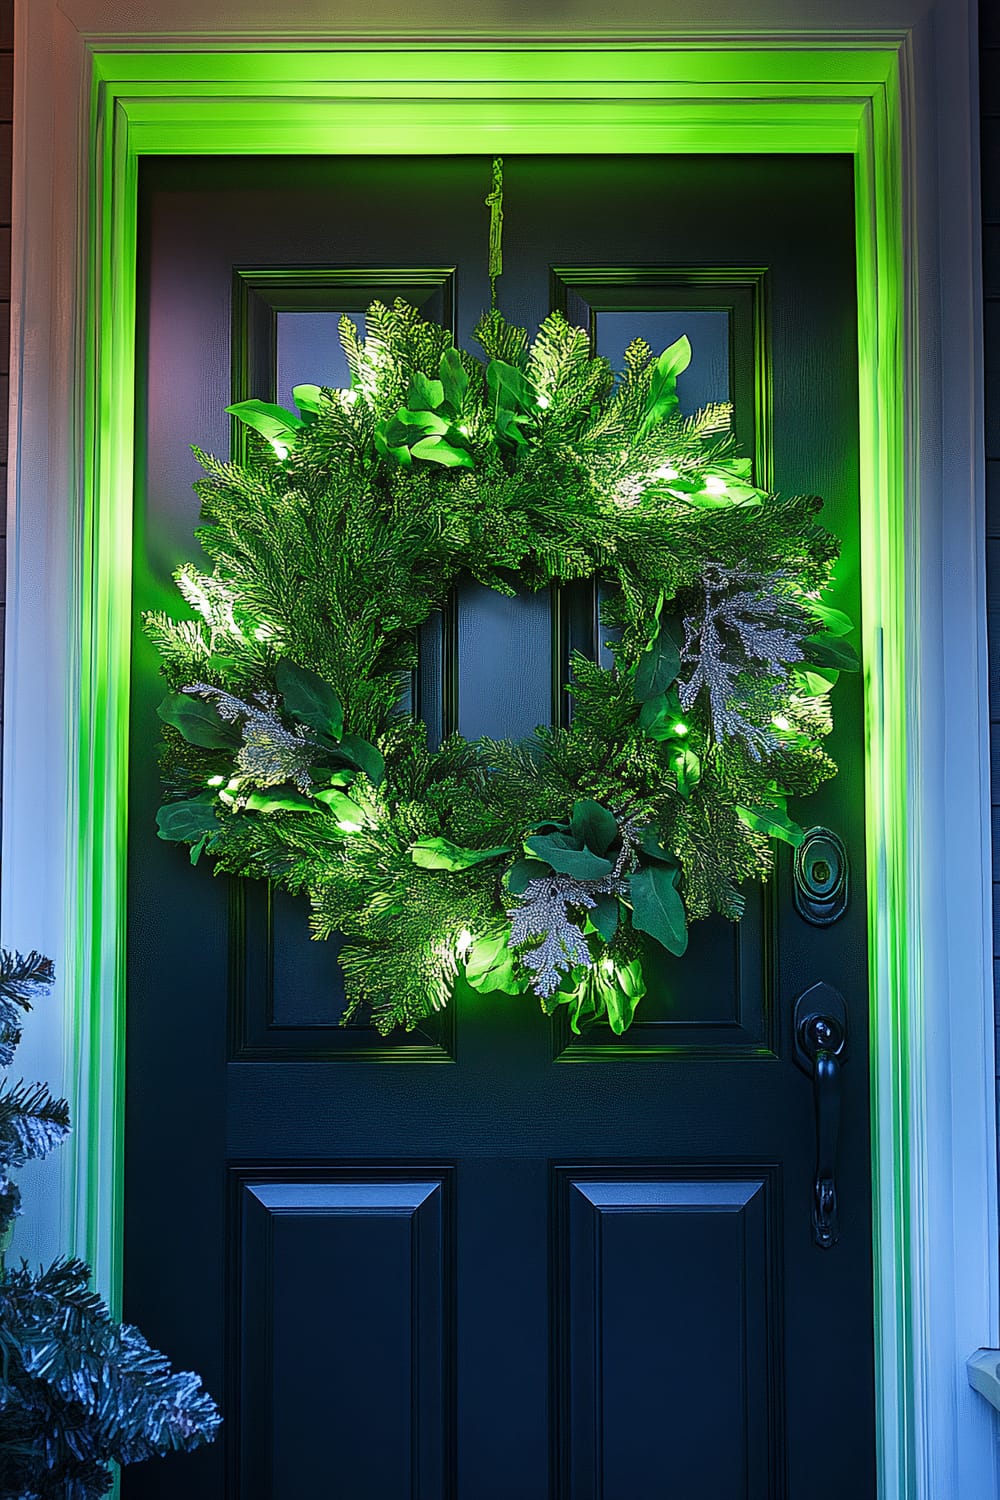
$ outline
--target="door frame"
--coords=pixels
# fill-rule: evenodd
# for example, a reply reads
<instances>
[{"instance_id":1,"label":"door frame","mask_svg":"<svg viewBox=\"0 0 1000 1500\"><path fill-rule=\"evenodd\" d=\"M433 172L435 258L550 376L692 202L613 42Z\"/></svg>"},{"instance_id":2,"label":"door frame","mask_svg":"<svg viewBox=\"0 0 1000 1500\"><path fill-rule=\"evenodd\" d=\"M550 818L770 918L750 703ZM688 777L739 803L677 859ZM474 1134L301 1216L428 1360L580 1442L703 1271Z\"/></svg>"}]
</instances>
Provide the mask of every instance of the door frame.
<instances>
[{"instance_id":1,"label":"door frame","mask_svg":"<svg viewBox=\"0 0 1000 1500\"><path fill-rule=\"evenodd\" d=\"M996 1489L993 1414L967 1386L963 1361L980 1345L1000 1343L991 962L988 715L985 620L981 314L974 0L842 0L838 33L803 30L804 0L716 0L707 22L705 0L635 0L628 29L610 34L592 1L509 0L463 35L450 25L446 0L430 0L419 39L393 21L391 0L367 0L331 34L319 0L291 0L277 35L265 0L146 0L126 33L118 0L16 0L13 281L3 817L5 941L45 946L60 966L59 1000L29 1025L22 1064L69 1094L77 1127L61 1173L29 1174L33 1217L15 1247L32 1258L70 1251L86 1256L114 1307L121 1294L127 741L131 590L135 214L138 159L144 154L396 153L475 152L841 151L854 157L856 178L866 758L878 1469L881 1500L982 1500Z\"/></svg>"}]
</instances>

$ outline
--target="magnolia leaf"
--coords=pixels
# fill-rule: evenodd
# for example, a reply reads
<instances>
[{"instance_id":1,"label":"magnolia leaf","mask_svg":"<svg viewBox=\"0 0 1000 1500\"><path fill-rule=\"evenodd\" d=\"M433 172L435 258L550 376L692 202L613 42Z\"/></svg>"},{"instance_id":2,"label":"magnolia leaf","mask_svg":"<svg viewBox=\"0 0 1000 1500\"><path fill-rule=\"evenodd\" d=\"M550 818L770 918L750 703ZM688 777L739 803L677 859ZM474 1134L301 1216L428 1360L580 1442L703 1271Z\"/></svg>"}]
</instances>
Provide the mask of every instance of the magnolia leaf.
<instances>
[{"instance_id":1,"label":"magnolia leaf","mask_svg":"<svg viewBox=\"0 0 1000 1500\"><path fill-rule=\"evenodd\" d=\"M604 1017L615 1035L621 1035L633 1021L636 1008L646 991L640 960L634 960L626 965L613 964L606 959L589 968L577 968L571 971L548 1000L546 1008L550 1014L558 1004L566 1005L572 1031L579 1036L584 1027Z\"/></svg>"},{"instance_id":2,"label":"magnolia leaf","mask_svg":"<svg viewBox=\"0 0 1000 1500\"><path fill-rule=\"evenodd\" d=\"M270 441L279 441L289 445L294 444L297 435L305 425L300 417L273 403L252 399L226 407L226 412L237 417L243 424L250 427Z\"/></svg>"},{"instance_id":3,"label":"magnolia leaf","mask_svg":"<svg viewBox=\"0 0 1000 1500\"><path fill-rule=\"evenodd\" d=\"M582 983L575 993L567 998L570 1009L570 1020L571 1030L577 1035L581 1035L583 1031L581 1024L588 1025L598 1018L598 1008L593 985Z\"/></svg>"},{"instance_id":4,"label":"magnolia leaf","mask_svg":"<svg viewBox=\"0 0 1000 1500\"><path fill-rule=\"evenodd\" d=\"M701 778L701 761L699 756L684 745L678 747L671 753L670 762L677 779L678 790L682 798L688 799Z\"/></svg>"},{"instance_id":5,"label":"magnolia leaf","mask_svg":"<svg viewBox=\"0 0 1000 1500\"><path fill-rule=\"evenodd\" d=\"M654 363L651 381L644 414L638 436L644 436L651 427L666 420L677 408L676 377L687 368L691 359L691 347L687 336L683 336L660 354Z\"/></svg>"},{"instance_id":6,"label":"magnolia leaf","mask_svg":"<svg viewBox=\"0 0 1000 1500\"><path fill-rule=\"evenodd\" d=\"M782 840L796 848L802 843L805 836L804 830L790 818L784 808L759 806L753 808L736 805L735 811L743 822L751 829Z\"/></svg>"},{"instance_id":7,"label":"magnolia leaf","mask_svg":"<svg viewBox=\"0 0 1000 1500\"><path fill-rule=\"evenodd\" d=\"M320 781L325 777L328 785L337 788L344 788L350 786L356 778L357 770L352 766L330 771L327 767L321 768L310 767L311 778L315 781Z\"/></svg>"},{"instance_id":8,"label":"magnolia leaf","mask_svg":"<svg viewBox=\"0 0 1000 1500\"><path fill-rule=\"evenodd\" d=\"M556 872L569 875L579 880L596 880L612 873L614 866L610 860L600 857L583 847L572 835L555 833L534 836L525 840L525 848L546 862Z\"/></svg>"},{"instance_id":9,"label":"magnolia leaf","mask_svg":"<svg viewBox=\"0 0 1000 1500\"><path fill-rule=\"evenodd\" d=\"M547 865L538 860L525 858L521 858L516 861L504 877L504 881L509 892L513 895L522 895L531 880L545 877L549 875L550 871Z\"/></svg>"},{"instance_id":10,"label":"magnolia leaf","mask_svg":"<svg viewBox=\"0 0 1000 1500\"><path fill-rule=\"evenodd\" d=\"M201 856L211 845L214 841L214 834L211 832L206 832L198 839L196 843L192 844L189 853L190 863L192 867L196 867L200 860Z\"/></svg>"},{"instance_id":11,"label":"magnolia leaf","mask_svg":"<svg viewBox=\"0 0 1000 1500\"><path fill-rule=\"evenodd\" d=\"M206 835L218 832L217 802L214 794L204 793L190 799L170 802L158 808L156 816L158 836L166 841L183 842L200 841Z\"/></svg>"},{"instance_id":12,"label":"magnolia leaf","mask_svg":"<svg viewBox=\"0 0 1000 1500\"><path fill-rule=\"evenodd\" d=\"M421 409L411 409L403 407L396 414L393 421L412 435L418 437L426 435L440 435L448 432L449 422L445 418L432 411ZM387 440L393 441L396 431L391 425L387 433Z\"/></svg>"},{"instance_id":13,"label":"magnolia leaf","mask_svg":"<svg viewBox=\"0 0 1000 1500\"><path fill-rule=\"evenodd\" d=\"M692 491L688 498L699 510L710 511L734 508L735 501L727 494L721 494L703 489Z\"/></svg>"},{"instance_id":14,"label":"magnolia leaf","mask_svg":"<svg viewBox=\"0 0 1000 1500\"><path fill-rule=\"evenodd\" d=\"M860 670L860 661L854 648L846 641L828 632L823 632L807 637L803 642L803 651L806 661L811 665L823 668L833 668L838 670L855 671Z\"/></svg>"},{"instance_id":15,"label":"magnolia leaf","mask_svg":"<svg viewBox=\"0 0 1000 1500\"><path fill-rule=\"evenodd\" d=\"M828 693L838 680L839 672L835 669L807 668L793 667L793 675L796 691L805 697L820 697Z\"/></svg>"},{"instance_id":16,"label":"magnolia leaf","mask_svg":"<svg viewBox=\"0 0 1000 1500\"><path fill-rule=\"evenodd\" d=\"M620 906L617 897L608 893L597 893L594 898L596 905L586 913L592 925L605 943L611 943L619 926Z\"/></svg>"},{"instance_id":17,"label":"magnolia leaf","mask_svg":"<svg viewBox=\"0 0 1000 1500\"><path fill-rule=\"evenodd\" d=\"M464 367L458 349L450 348L443 353L440 363L439 374L445 399L457 413L461 407L469 385L469 377Z\"/></svg>"},{"instance_id":18,"label":"magnolia leaf","mask_svg":"<svg viewBox=\"0 0 1000 1500\"><path fill-rule=\"evenodd\" d=\"M443 837L429 837L415 841L410 847L409 852L415 864L425 869L462 870L512 852L509 846L482 850L464 848Z\"/></svg>"},{"instance_id":19,"label":"magnolia leaf","mask_svg":"<svg viewBox=\"0 0 1000 1500\"><path fill-rule=\"evenodd\" d=\"M632 921L633 927L650 935L674 956L682 956L687 947L688 935L684 905L676 886L680 873L679 868L656 863L639 867L630 878L630 890L633 910Z\"/></svg>"},{"instance_id":20,"label":"magnolia leaf","mask_svg":"<svg viewBox=\"0 0 1000 1500\"><path fill-rule=\"evenodd\" d=\"M444 386L440 380L431 379L418 371L411 376L406 395L406 406L412 410L420 412L431 411L440 406L444 400Z\"/></svg>"},{"instance_id":21,"label":"magnolia leaf","mask_svg":"<svg viewBox=\"0 0 1000 1500\"><path fill-rule=\"evenodd\" d=\"M679 698L672 690L649 699L643 703L640 711L639 722L640 727L649 738L661 742L666 740L683 738L688 732Z\"/></svg>"},{"instance_id":22,"label":"magnolia leaf","mask_svg":"<svg viewBox=\"0 0 1000 1500\"><path fill-rule=\"evenodd\" d=\"M525 987L525 980L517 975L515 954L509 949L506 932L499 935L487 936L479 939L473 944L465 964L465 974L467 981L472 988L481 993L500 991L511 995L521 993Z\"/></svg>"},{"instance_id":23,"label":"magnolia leaf","mask_svg":"<svg viewBox=\"0 0 1000 1500\"><path fill-rule=\"evenodd\" d=\"M393 449L402 446L409 450L409 444L426 434L424 427L401 421L398 414L379 425L384 435L385 442Z\"/></svg>"},{"instance_id":24,"label":"magnolia leaf","mask_svg":"<svg viewBox=\"0 0 1000 1500\"><path fill-rule=\"evenodd\" d=\"M635 670L634 685L635 702L643 704L664 694L677 678L681 665L679 648L665 627L661 627L650 647L641 656Z\"/></svg>"},{"instance_id":25,"label":"magnolia leaf","mask_svg":"<svg viewBox=\"0 0 1000 1500\"><path fill-rule=\"evenodd\" d=\"M614 815L599 803L589 799L582 799L574 803L570 827L573 837L597 855L604 855L618 836L618 826Z\"/></svg>"},{"instance_id":26,"label":"magnolia leaf","mask_svg":"<svg viewBox=\"0 0 1000 1500\"><path fill-rule=\"evenodd\" d=\"M495 412L505 409L522 413L533 412L536 406L536 394L530 382L521 370L500 360L491 360L487 366L486 379L488 399Z\"/></svg>"},{"instance_id":27,"label":"magnolia leaf","mask_svg":"<svg viewBox=\"0 0 1000 1500\"><path fill-rule=\"evenodd\" d=\"M636 1003L645 995L647 988L645 982L640 959L636 958L626 964L616 964L616 978L619 985L624 991L635 999Z\"/></svg>"},{"instance_id":28,"label":"magnolia leaf","mask_svg":"<svg viewBox=\"0 0 1000 1500\"><path fill-rule=\"evenodd\" d=\"M157 708L158 717L179 731L186 741L202 748L231 750L240 746L242 737L239 726L222 718L214 704L189 693L176 693L164 698Z\"/></svg>"},{"instance_id":29,"label":"magnolia leaf","mask_svg":"<svg viewBox=\"0 0 1000 1500\"><path fill-rule=\"evenodd\" d=\"M599 988L594 982L593 969L574 968L565 977L557 989L549 998L545 1008L550 1015L558 1004L567 1005L572 1032L577 1035L581 1034L581 1021L588 1025L598 1017L598 1006L602 1003Z\"/></svg>"},{"instance_id":30,"label":"magnolia leaf","mask_svg":"<svg viewBox=\"0 0 1000 1500\"><path fill-rule=\"evenodd\" d=\"M313 384L300 384L293 388L292 395L295 402L300 411L314 415L318 415L322 410L322 392L320 386Z\"/></svg>"},{"instance_id":31,"label":"magnolia leaf","mask_svg":"<svg viewBox=\"0 0 1000 1500\"><path fill-rule=\"evenodd\" d=\"M300 666L287 656L278 660L275 674L277 687L282 697L286 711L292 718L339 742L343 733L343 709L334 691L318 674Z\"/></svg>"},{"instance_id":32,"label":"magnolia leaf","mask_svg":"<svg viewBox=\"0 0 1000 1500\"><path fill-rule=\"evenodd\" d=\"M823 626L825 634L839 637L849 634L854 628L854 623L846 613L810 599L801 601L803 606L808 612L816 617Z\"/></svg>"},{"instance_id":33,"label":"magnolia leaf","mask_svg":"<svg viewBox=\"0 0 1000 1500\"><path fill-rule=\"evenodd\" d=\"M630 964L623 966L615 965L613 974L609 979L601 978L601 991L609 1025L614 1034L622 1035L632 1023L637 1005L647 992L639 960L633 960Z\"/></svg>"},{"instance_id":34,"label":"magnolia leaf","mask_svg":"<svg viewBox=\"0 0 1000 1500\"><path fill-rule=\"evenodd\" d=\"M337 754L346 758L352 766L363 772L375 787L381 785L385 775L385 759L381 752L369 742L353 734L344 734L339 742Z\"/></svg>"},{"instance_id":35,"label":"magnolia leaf","mask_svg":"<svg viewBox=\"0 0 1000 1500\"><path fill-rule=\"evenodd\" d=\"M664 845L656 828L650 825L642 829L639 845L640 852L652 859L675 866L677 862L675 854Z\"/></svg>"},{"instance_id":36,"label":"magnolia leaf","mask_svg":"<svg viewBox=\"0 0 1000 1500\"><path fill-rule=\"evenodd\" d=\"M431 461L447 467L461 467L474 468L474 460L472 455L467 449L453 446L444 436L431 435L421 439L412 445L410 450L413 457Z\"/></svg>"},{"instance_id":37,"label":"magnolia leaf","mask_svg":"<svg viewBox=\"0 0 1000 1500\"><path fill-rule=\"evenodd\" d=\"M686 335L682 335L656 358L654 369L662 378L677 377L689 367L692 356L691 345Z\"/></svg>"},{"instance_id":38,"label":"magnolia leaf","mask_svg":"<svg viewBox=\"0 0 1000 1500\"><path fill-rule=\"evenodd\" d=\"M315 813L319 811L314 800L296 791L290 789L286 791L273 792L255 792L246 798L244 805L249 812L268 813L279 811L290 811Z\"/></svg>"},{"instance_id":39,"label":"magnolia leaf","mask_svg":"<svg viewBox=\"0 0 1000 1500\"><path fill-rule=\"evenodd\" d=\"M356 832L363 828L368 820L361 807L338 787L330 786L314 793L315 800L325 805L334 816L341 831L348 832Z\"/></svg>"},{"instance_id":40,"label":"magnolia leaf","mask_svg":"<svg viewBox=\"0 0 1000 1500\"><path fill-rule=\"evenodd\" d=\"M500 408L495 415L495 427L498 437L518 445L526 445L526 439L520 429L520 424L527 419L507 409Z\"/></svg>"},{"instance_id":41,"label":"magnolia leaf","mask_svg":"<svg viewBox=\"0 0 1000 1500\"><path fill-rule=\"evenodd\" d=\"M409 449L405 442L406 430L393 419L375 424L374 439L376 450L381 457L386 458L391 457L405 467L413 463ZM389 436L390 430L401 433L402 438L394 437L391 441Z\"/></svg>"},{"instance_id":42,"label":"magnolia leaf","mask_svg":"<svg viewBox=\"0 0 1000 1500\"><path fill-rule=\"evenodd\" d=\"M205 660L205 666L207 670L224 678L239 668L238 660L235 656L213 651Z\"/></svg>"},{"instance_id":43,"label":"magnolia leaf","mask_svg":"<svg viewBox=\"0 0 1000 1500\"><path fill-rule=\"evenodd\" d=\"M731 508L738 505L758 505L762 503L760 493L753 487L742 483L726 476L715 476L723 481L725 488L721 490L714 488L703 487L692 491L690 498L700 510L713 510Z\"/></svg>"}]
</instances>

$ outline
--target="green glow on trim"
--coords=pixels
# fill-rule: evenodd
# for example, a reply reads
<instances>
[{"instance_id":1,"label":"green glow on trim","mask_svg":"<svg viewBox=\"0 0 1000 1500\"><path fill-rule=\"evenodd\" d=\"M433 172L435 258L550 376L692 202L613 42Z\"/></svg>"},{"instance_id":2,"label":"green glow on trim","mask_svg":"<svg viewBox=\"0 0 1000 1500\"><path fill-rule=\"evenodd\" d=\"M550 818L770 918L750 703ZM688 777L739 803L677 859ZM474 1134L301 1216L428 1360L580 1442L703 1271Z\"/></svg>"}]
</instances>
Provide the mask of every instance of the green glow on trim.
<instances>
[{"instance_id":1,"label":"green glow on trim","mask_svg":"<svg viewBox=\"0 0 1000 1500\"><path fill-rule=\"evenodd\" d=\"M905 596L903 496L908 410L903 378L904 290L897 50L893 44L867 50L633 42L621 39L584 46L546 42L476 46L431 39L421 44L338 45L335 50L190 53L99 52L94 58L89 322L86 331L84 426L88 476L81 514L80 820L67 951L76 1054L91 1057L90 1077L76 1079L87 1109L78 1115L76 1174L69 1186L76 1251L88 1257L116 1310L121 1302L127 745L129 682L137 159L148 154L425 154L570 153L843 152L855 158L858 271L863 642L866 665L868 881L872 1000L872 1064L875 1246L877 1406L880 1493L908 1493L916 1481L911 1426L913 1365L906 1302L911 1264L906 1074L909 1013L920 1001L906 973L906 753L904 625L918 602ZM99 1076L101 1059L114 1058L112 1070Z\"/></svg>"}]
</instances>

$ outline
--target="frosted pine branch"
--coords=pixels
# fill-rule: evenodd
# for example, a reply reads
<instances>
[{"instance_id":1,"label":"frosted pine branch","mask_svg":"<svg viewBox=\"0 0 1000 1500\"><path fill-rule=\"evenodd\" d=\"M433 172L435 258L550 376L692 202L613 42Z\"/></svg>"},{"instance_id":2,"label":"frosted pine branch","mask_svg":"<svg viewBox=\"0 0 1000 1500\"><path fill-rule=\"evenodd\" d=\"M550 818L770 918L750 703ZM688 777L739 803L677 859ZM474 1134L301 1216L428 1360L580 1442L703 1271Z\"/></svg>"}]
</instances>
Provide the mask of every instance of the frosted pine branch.
<instances>
[{"instance_id":1,"label":"frosted pine branch","mask_svg":"<svg viewBox=\"0 0 1000 1500\"><path fill-rule=\"evenodd\" d=\"M704 569L700 580L704 598L702 611L685 617L682 660L693 668L688 679L677 683L683 709L690 710L703 690L707 693L713 732L718 741L731 737L742 739L755 760L779 744L768 724L774 703L784 692L790 665L803 659L802 641L815 627L809 616L787 593L788 575L780 570L761 574L711 563ZM755 701L748 689L760 685L762 670L773 680L763 696L764 714L760 710L761 696L758 690Z\"/></svg>"},{"instance_id":2,"label":"frosted pine branch","mask_svg":"<svg viewBox=\"0 0 1000 1500\"><path fill-rule=\"evenodd\" d=\"M532 989L543 999L549 998L558 987L563 976L577 966L592 967L592 959L582 924L571 915L571 908L584 913L596 906L596 896L603 894L622 895L627 889L626 873L635 861L635 832L630 824L621 828L622 846L613 872L599 880L581 881L569 875L555 873L529 881L515 906L506 912L511 923L510 949L521 949L520 960L532 974Z\"/></svg>"},{"instance_id":3,"label":"frosted pine branch","mask_svg":"<svg viewBox=\"0 0 1000 1500\"><path fill-rule=\"evenodd\" d=\"M287 729L279 718L277 697L262 691L245 700L205 683L196 683L182 689L185 693L214 698L220 716L228 721L241 723L243 743L236 756L237 766L254 785L265 787L291 781L304 795L310 792L312 784L308 768L315 759L316 748L303 725L296 725L296 733Z\"/></svg>"}]
</instances>

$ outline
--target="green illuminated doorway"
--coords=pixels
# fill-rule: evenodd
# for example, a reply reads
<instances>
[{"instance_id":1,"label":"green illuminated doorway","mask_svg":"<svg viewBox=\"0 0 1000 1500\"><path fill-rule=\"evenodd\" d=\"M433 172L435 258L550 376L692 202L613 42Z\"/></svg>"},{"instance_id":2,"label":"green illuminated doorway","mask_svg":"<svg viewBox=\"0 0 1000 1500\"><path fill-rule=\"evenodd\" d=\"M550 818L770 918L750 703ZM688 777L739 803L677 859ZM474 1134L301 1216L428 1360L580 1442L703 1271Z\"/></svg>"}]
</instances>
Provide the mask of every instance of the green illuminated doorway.
<instances>
[{"instance_id":1,"label":"green illuminated doorway","mask_svg":"<svg viewBox=\"0 0 1000 1500\"><path fill-rule=\"evenodd\" d=\"M152 1329L169 1326L179 1356L226 1385L241 1498L316 1485L331 1433L342 1477L360 1497L404 1494L416 1435L423 1464L412 1493L547 1496L550 1458L558 1495L581 1497L602 1448L608 1497L665 1481L754 1496L873 1494L872 1353L865 1004L856 1000L845 1148L845 1242L827 1257L809 1243L812 1095L790 1060L791 1000L819 976L860 997L866 985L863 901L832 943L813 944L792 910L786 869L772 903L754 908L737 943L723 924L623 1049L598 1033L581 1043L465 997L452 1033L392 1039L336 1030L336 968L304 941L302 915L249 887L228 914L222 886L152 839L156 683L139 643L133 697L126 1312ZM532 324L557 297L585 305L608 352L629 319L694 318L723 351L699 375L703 397L735 395L759 465L773 464L780 488L822 488L846 539L842 602L858 609L855 324L851 166L838 158L508 159L508 256L502 295ZM433 299L466 340L485 293L479 160L374 160L149 163L142 171L136 606L158 603L195 520L187 439L225 450L229 344L238 352L234 381L280 379L310 300L322 320L339 299L355 312L373 290ZM341 1292L322 1275L331 1212L350 1234L375 1232L349 1210L361 1190L368 1210L406 1212L431 1240L412 1295L443 1329L438 1346L422 1344L402 1417L380 1427L343 1391L323 1426L297 1426L303 1410L358 1372L362 1388L377 1384L365 1331L393 1370L407 1362L396 1346L416 1312L386 1298L361 1262L349 1279L363 1319L353 1331ZM593 1399L609 1426L587 1418L586 1382L595 1372L574 1302L587 1295L596 1227L624 1236L607 1274L622 1287L646 1263L634 1302L605 1287L605 1342L621 1345ZM845 832L861 875L861 695L842 701L842 792L816 814ZM503 729L532 678L538 694L525 727L544 714L552 675L550 620L539 621L508 685ZM810 1415L817 1402L830 1412L849 1394L852 1446L815 1473ZM297 1383L321 1351L291 1343L290 1264L298 1285L317 1287L312 1325L333 1319L311 1380ZM474 694L488 668L473 645L455 693L460 714L487 710ZM181 1166L198 1213L177 1224L161 1183ZM182 1474L148 1469L127 1477L126 1495L167 1495ZM836 1308L822 1371L813 1368L815 1297ZM565 1235L576 1281L547 1290L548 1249ZM166 1161L161 1119L180 1090L202 1106L176 1120ZM719 247L712 205L722 198L742 228ZM183 996L159 988L189 955L199 955ZM217 1494L217 1453L183 1479ZM747 1373L705 1391L714 1357ZM801 222L824 251L802 262L792 230ZM392 1265L393 1245L374 1236L366 1263ZM220 1309L237 1310L223 1373ZM401 221L417 263L398 270ZM650 1401L654 1406L624 1446L619 1436ZM227 1112L231 1151L214 1146ZM745 1310L722 1309L741 1284ZM646 1334L673 1356L654 1360ZM653 1454L670 1432L671 1461ZM772 415L772 370L783 401Z\"/></svg>"}]
</instances>

